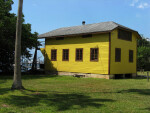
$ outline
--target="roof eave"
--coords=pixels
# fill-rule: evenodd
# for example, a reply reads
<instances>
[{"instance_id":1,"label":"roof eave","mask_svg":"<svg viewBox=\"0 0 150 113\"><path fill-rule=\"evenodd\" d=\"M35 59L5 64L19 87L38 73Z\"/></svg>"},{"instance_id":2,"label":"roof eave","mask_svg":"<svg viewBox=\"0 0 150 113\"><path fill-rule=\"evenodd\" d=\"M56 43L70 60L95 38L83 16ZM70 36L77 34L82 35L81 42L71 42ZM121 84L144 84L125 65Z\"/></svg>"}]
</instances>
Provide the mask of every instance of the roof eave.
<instances>
[{"instance_id":1,"label":"roof eave","mask_svg":"<svg viewBox=\"0 0 150 113\"><path fill-rule=\"evenodd\" d=\"M137 32L136 33L138 37L138 39L142 40L140 39L142 39L141 35Z\"/></svg>"},{"instance_id":2,"label":"roof eave","mask_svg":"<svg viewBox=\"0 0 150 113\"><path fill-rule=\"evenodd\" d=\"M83 33L75 34L61 35L53 36L49 36L41 37L43 36L39 37L40 36L39 34L38 39L46 38L50 38L63 37L76 36L84 35L89 34L99 34L108 33L112 31L113 30L109 30L107 31L103 31L91 32Z\"/></svg>"}]
</instances>

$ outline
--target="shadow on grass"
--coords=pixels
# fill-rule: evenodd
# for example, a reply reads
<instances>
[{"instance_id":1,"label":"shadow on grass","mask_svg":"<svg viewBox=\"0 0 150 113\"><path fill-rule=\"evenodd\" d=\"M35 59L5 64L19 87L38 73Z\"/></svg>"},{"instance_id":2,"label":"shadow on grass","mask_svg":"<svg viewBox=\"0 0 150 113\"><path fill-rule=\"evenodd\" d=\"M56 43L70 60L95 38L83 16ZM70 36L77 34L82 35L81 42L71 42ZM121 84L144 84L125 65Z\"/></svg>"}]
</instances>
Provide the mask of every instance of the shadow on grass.
<instances>
[{"instance_id":1,"label":"shadow on grass","mask_svg":"<svg viewBox=\"0 0 150 113\"><path fill-rule=\"evenodd\" d=\"M150 111L150 108L146 108L146 110Z\"/></svg>"},{"instance_id":2,"label":"shadow on grass","mask_svg":"<svg viewBox=\"0 0 150 113\"><path fill-rule=\"evenodd\" d=\"M139 75L135 78L132 79L146 79L148 77L144 76L141 76Z\"/></svg>"},{"instance_id":3,"label":"shadow on grass","mask_svg":"<svg viewBox=\"0 0 150 113\"><path fill-rule=\"evenodd\" d=\"M137 93L143 95L150 95L150 89L130 89L126 90L119 91L116 93L132 93L130 92Z\"/></svg>"},{"instance_id":4,"label":"shadow on grass","mask_svg":"<svg viewBox=\"0 0 150 113\"><path fill-rule=\"evenodd\" d=\"M0 84L6 83L8 81L6 80L0 80Z\"/></svg>"},{"instance_id":5,"label":"shadow on grass","mask_svg":"<svg viewBox=\"0 0 150 113\"><path fill-rule=\"evenodd\" d=\"M12 88L0 88L0 95L7 94L9 92L13 92L15 91L10 89ZM46 92L48 91L38 91L27 89L23 89L25 90L19 90L23 93L27 95L27 93L24 93L26 91L34 93L38 93L36 92L41 93Z\"/></svg>"},{"instance_id":6,"label":"shadow on grass","mask_svg":"<svg viewBox=\"0 0 150 113\"><path fill-rule=\"evenodd\" d=\"M22 79L26 80L27 79L36 79L49 78L60 77L62 76L54 75L24 75L23 74Z\"/></svg>"},{"instance_id":7,"label":"shadow on grass","mask_svg":"<svg viewBox=\"0 0 150 113\"><path fill-rule=\"evenodd\" d=\"M10 88L0 88L0 95L2 95L8 93L10 90L11 92Z\"/></svg>"},{"instance_id":8,"label":"shadow on grass","mask_svg":"<svg viewBox=\"0 0 150 113\"><path fill-rule=\"evenodd\" d=\"M56 77L60 77L62 76L54 75L22 75L22 79L24 80L33 79L38 79L51 78ZM13 80L13 76L0 76L0 79L3 80Z\"/></svg>"},{"instance_id":9,"label":"shadow on grass","mask_svg":"<svg viewBox=\"0 0 150 113\"><path fill-rule=\"evenodd\" d=\"M22 91L22 93L26 94L28 93L24 93L24 91L37 92L48 92L46 91L37 91L29 89L20 90Z\"/></svg>"},{"instance_id":10,"label":"shadow on grass","mask_svg":"<svg viewBox=\"0 0 150 113\"><path fill-rule=\"evenodd\" d=\"M61 93L55 94L47 94L49 95L38 93L34 93L32 94L27 94L23 96L20 96L12 95L8 97L3 99L2 101L5 103L19 107L29 107L38 106L42 104L47 106L56 108L57 111L63 111L71 109L79 109L89 107L94 107L98 108L101 107L103 102L114 102L114 100L108 99L98 99L92 98L89 96L88 96L81 94L73 94L75 93L69 94L65 94Z\"/></svg>"}]
</instances>

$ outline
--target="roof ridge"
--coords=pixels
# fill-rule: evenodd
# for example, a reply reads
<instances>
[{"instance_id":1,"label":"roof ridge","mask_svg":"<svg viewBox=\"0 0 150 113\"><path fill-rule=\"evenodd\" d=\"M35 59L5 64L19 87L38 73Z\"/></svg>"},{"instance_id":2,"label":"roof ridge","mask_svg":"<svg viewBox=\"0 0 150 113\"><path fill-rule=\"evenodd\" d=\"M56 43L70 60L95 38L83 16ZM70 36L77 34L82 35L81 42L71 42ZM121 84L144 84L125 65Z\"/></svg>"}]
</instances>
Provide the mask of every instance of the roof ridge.
<instances>
[{"instance_id":1,"label":"roof ridge","mask_svg":"<svg viewBox=\"0 0 150 113\"><path fill-rule=\"evenodd\" d=\"M63 28L67 28L74 27L84 26L96 24L105 23L112 22L114 21L107 21L105 22L94 23L82 25L77 25L73 26L63 27L55 29L55 30ZM114 22L114 23L115 23L116 22Z\"/></svg>"}]
</instances>

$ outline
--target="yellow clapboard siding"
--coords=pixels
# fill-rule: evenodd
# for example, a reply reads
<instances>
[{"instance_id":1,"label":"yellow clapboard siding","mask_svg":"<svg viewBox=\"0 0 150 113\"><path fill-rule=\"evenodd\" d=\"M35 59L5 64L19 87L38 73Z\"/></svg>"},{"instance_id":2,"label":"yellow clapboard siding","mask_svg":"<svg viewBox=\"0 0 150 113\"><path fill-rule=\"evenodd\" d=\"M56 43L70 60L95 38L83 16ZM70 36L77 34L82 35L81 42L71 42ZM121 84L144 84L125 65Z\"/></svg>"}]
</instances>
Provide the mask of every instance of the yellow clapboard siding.
<instances>
[{"instance_id":1,"label":"yellow clapboard siding","mask_svg":"<svg viewBox=\"0 0 150 113\"><path fill-rule=\"evenodd\" d=\"M108 74L108 69L109 51L109 34L96 34L91 38L82 38L81 36L67 37L63 40L50 39L46 39L45 52L46 50L45 63L45 70L50 71L61 71L72 72L89 73L104 74ZM91 62L90 59L90 48L99 48L99 58L98 62ZM75 58L76 55L75 54L76 48L83 48L83 61L76 61ZM69 61L62 61L62 49L69 49ZM57 49L57 61L51 61L51 49Z\"/></svg>"},{"instance_id":2,"label":"yellow clapboard siding","mask_svg":"<svg viewBox=\"0 0 150 113\"><path fill-rule=\"evenodd\" d=\"M110 69L110 74L121 74L136 73L136 57L137 47L136 49L137 45L137 38L135 34L133 32L132 35L132 41L128 41L120 39L118 39L118 31L117 29L111 32L111 54ZM121 48L121 62L115 62L115 48ZM133 63L130 63L129 60L129 50L133 50L134 54L133 52Z\"/></svg>"}]
</instances>

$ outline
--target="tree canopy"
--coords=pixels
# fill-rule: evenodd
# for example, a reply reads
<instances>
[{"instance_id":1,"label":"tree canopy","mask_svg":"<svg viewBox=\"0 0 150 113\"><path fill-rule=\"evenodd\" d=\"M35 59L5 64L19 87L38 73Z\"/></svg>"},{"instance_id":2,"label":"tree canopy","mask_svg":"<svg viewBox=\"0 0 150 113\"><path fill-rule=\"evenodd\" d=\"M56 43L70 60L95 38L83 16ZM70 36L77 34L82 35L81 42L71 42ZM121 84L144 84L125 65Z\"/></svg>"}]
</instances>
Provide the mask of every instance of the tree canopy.
<instances>
[{"instance_id":1,"label":"tree canopy","mask_svg":"<svg viewBox=\"0 0 150 113\"><path fill-rule=\"evenodd\" d=\"M150 58L150 41L146 40L147 39L143 37L141 40L138 40L138 44L137 55L137 65L138 69L141 69L150 70L150 60L149 62Z\"/></svg>"},{"instance_id":2,"label":"tree canopy","mask_svg":"<svg viewBox=\"0 0 150 113\"><path fill-rule=\"evenodd\" d=\"M13 69L14 57L15 44L16 26L16 21L17 17L16 14L10 12L12 8L11 7L13 3L13 1L11 0L0 0L0 70L4 71L2 72L8 71ZM37 40L37 37L38 33L36 32L32 33L31 30L31 24L27 23L25 23L24 16L22 18L22 29L21 46L21 54L26 57L28 58L32 57L31 56L29 49L31 49L35 47L40 44Z\"/></svg>"}]
</instances>

